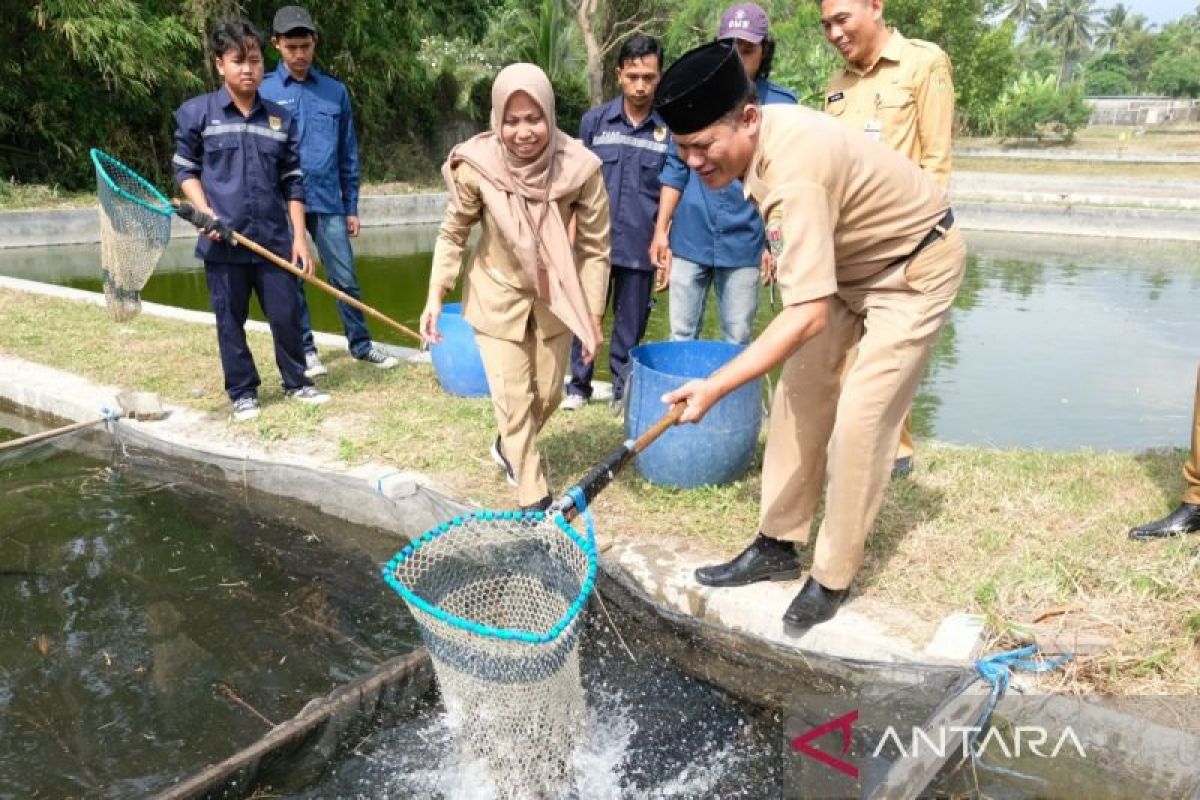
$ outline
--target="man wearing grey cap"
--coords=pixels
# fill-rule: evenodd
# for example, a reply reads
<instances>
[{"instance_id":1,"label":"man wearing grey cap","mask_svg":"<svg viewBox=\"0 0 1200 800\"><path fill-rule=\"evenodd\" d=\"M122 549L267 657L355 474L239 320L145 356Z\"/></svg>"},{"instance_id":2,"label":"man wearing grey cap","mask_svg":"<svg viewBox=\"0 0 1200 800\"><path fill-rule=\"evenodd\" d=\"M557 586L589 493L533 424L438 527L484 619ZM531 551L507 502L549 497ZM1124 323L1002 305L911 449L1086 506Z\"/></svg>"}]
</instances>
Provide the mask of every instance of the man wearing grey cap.
<instances>
[{"instance_id":1,"label":"man wearing grey cap","mask_svg":"<svg viewBox=\"0 0 1200 800\"><path fill-rule=\"evenodd\" d=\"M259 93L285 107L297 120L300 133L300 153L306 199L306 227L313 238L331 285L361 301L350 238L358 235L359 158L354 125L347 87L313 65L318 38L316 26L310 14L300 6L283 6L274 16L272 43L282 57L276 69L264 78ZM362 362L383 369L395 367L399 361L377 349L372 340L362 312L339 301L337 305L351 356ZM326 375L328 369L320 362L312 331L310 315L302 281L298 286L301 323L308 377Z\"/></svg>"},{"instance_id":2,"label":"man wearing grey cap","mask_svg":"<svg viewBox=\"0 0 1200 800\"><path fill-rule=\"evenodd\" d=\"M800 577L801 563L795 544L806 544L822 494L826 512L814 545L810 576L783 616L786 630L796 635L835 615L864 559L865 545L886 489L903 419L963 276L966 253L943 189L914 163L859 131L848 130L826 114L797 106L759 106L732 45L718 41L686 53L665 74L656 93L655 107L674 135L680 156L711 189L739 180L766 220L767 242L775 256L783 310L746 350L707 379L691 382L663 397L664 402L687 401L682 421L697 421L724 395L782 363L781 379L773 400L764 460L759 532L751 545L729 562L696 570L702 585L724 587ZM857 357L843 374L849 352L857 346Z\"/></svg>"},{"instance_id":3,"label":"man wearing grey cap","mask_svg":"<svg viewBox=\"0 0 1200 800\"><path fill-rule=\"evenodd\" d=\"M717 190L709 189L679 158L672 145L660 176L662 191L654 237L651 246L651 259L661 271L660 286L670 284L670 332L673 340L693 340L699 337L709 288L715 287L722 339L737 344L748 344L757 310L760 277L770 279L772 258L765 246L764 224L757 211L745 198L739 181ZM745 73L755 85L761 104L796 104L796 95L768 80L775 50L765 10L753 3L738 3L727 8L722 15L716 39L731 41L737 48Z\"/></svg>"}]
</instances>

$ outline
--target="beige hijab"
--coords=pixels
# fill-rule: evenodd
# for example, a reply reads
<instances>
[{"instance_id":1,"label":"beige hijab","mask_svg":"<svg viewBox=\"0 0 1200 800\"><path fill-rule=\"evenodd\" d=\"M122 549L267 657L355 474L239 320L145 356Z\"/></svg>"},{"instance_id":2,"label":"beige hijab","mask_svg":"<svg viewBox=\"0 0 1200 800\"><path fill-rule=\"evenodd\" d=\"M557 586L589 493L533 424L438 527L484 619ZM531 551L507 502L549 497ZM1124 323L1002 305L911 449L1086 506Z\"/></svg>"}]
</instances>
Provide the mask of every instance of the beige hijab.
<instances>
[{"instance_id":1,"label":"beige hijab","mask_svg":"<svg viewBox=\"0 0 1200 800\"><path fill-rule=\"evenodd\" d=\"M459 163L467 163L480 174L482 200L540 297L592 353L597 345L566 225L556 201L575 191L599 168L600 160L577 140L557 129L553 91L548 77L534 64L519 63L508 66L499 73L492 86L491 131L476 136L452 149L441 171L455 206L462 209L452 171ZM505 109L512 94L525 91L543 111L551 133L545 149L534 159L518 159L504 145L500 134Z\"/></svg>"}]
</instances>

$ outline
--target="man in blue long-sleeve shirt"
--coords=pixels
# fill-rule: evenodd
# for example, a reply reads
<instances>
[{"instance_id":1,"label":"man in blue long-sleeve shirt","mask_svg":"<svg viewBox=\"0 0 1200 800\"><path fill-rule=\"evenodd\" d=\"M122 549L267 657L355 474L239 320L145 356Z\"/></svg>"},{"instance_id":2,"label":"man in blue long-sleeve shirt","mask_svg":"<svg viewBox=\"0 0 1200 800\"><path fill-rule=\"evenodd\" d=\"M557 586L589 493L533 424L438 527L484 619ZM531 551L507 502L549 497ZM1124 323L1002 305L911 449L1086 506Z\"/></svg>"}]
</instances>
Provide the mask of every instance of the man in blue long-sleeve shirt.
<instances>
[{"instance_id":1,"label":"man in blue long-sleeve shirt","mask_svg":"<svg viewBox=\"0 0 1200 800\"><path fill-rule=\"evenodd\" d=\"M651 308L651 296L656 271L648 256L659 199L659 174L666 156L668 132L664 123L651 106L662 67L662 45L652 37L637 34L624 42L618 54L617 77L622 95L585 113L580 125L580 140L601 158L601 168L609 198L612 246L609 294L613 309L613 326L610 341L610 361L614 407L620 411L630 350L640 342L645 332ZM571 376L561 408L569 410L582 407L592 395L592 365L583 362L580 342L574 341L572 351Z\"/></svg>"},{"instance_id":2,"label":"man in blue long-sleeve shirt","mask_svg":"<svg viewBox=\"0 0 1200 800\"><path fill-rule=\"evenodd\" d=\"M657 267L666 269L670 286L669 313L672 340L693 340L699 338L709 288L715 287L723 340L737 344L749 344L758 305L759 282L771 280L772 257L766 245L764 224L756 208L747 200L740 180L718 190L709 189L682 161L673 146L661 175L662 197L651 251ZM768 80L775 49L765 11L755 3L738 3L724 10L716 38L734 40L748 77L754 82L760 104L797 103L794 93Z\"/></svg>"},{"instance_id":3,"label":"man in blue long-sleeve shirt","mask_svg":"<svg viewBox=\"0 0 1200 800\"><path fill-rule=\"evenodd\" d=\"M211 33L209 44L225 85L219 90L187 100L175 113L175 179L191 204L277 254L286 255L311 274L311 263L303 231L304 193L295 121L285 109L258 96L263 74L262 37L247 21L233 20L220 23ZM327 402L330 396L316 390L305 373L294 276L245 249L224 243L216 231L208 231L199 241L195 253L203 262L215 318L226 392L233 403L233 419L243 421L259 415L258 388L261 382L244 331L251 295L256 293L270 326L286 397L309 405Z\"/></svg>"},{"instance_id":4,"label":"man in blue long-sleeve shirt","mask_svg":"<svg viewBox=\"0 0 1200 800\"><path fill-rule=\"evenodd\" d=\"M350 240L358 235L359 157L349 97L344 85L312 65L318 40L315 24L307 11L299 6L280 7L274 18L272 43L282 56L277 68L265 77L260 90L263 96L285 107L297 121L306 200L306 227L313 237L331 285L356 299L361 299ZM362 312L339 301L337 306L352 357L381 368L392 368L399 362L374 346ZM318 356L302 281L298 286L300 314L306 360L306 374L313 377L328 373Z\"/></svg>"}]
</instances>

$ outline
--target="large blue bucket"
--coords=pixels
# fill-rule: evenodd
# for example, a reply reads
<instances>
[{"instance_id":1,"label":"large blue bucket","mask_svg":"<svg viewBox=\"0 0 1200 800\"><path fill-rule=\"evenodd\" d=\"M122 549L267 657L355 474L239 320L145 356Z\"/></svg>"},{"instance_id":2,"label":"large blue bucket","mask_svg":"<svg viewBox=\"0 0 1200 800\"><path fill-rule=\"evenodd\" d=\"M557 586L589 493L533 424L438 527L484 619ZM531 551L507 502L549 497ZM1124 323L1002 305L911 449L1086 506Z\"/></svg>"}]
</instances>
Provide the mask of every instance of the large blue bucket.
<instances>
[{"instance_id":1,"label":"large blue bucket","mask_svg":"<svg viewBox=\"0 0 1200 800\"><path fill-rule=\"evenodd\" d=\"M434 369L443 388L451 394L470 397L490 396L489 386L473 328L461 315L461 303L451 303L443 306L438 326L444 340L430 347Z\"/></svg>"},{"instance_id":2,"label":"large blue bucket","mask_svg":"<svg viewBox=\"0 0 1200 800\"><path fill-rule=\"evenodd\" d=\"M737 479L745 473L754 455L762 422L761 379L755 379L726 396L711 409L700 423L672 427L637 457L635 463L639 472L652 483L687 488L728 483ZM627 437L636 439L668 411L660 396L692 379L706 377L743 350L743 346L717 341L652 342L635 348L630 352L630 372L626 394L625 432Z\"/></svg>"}]
</instances>

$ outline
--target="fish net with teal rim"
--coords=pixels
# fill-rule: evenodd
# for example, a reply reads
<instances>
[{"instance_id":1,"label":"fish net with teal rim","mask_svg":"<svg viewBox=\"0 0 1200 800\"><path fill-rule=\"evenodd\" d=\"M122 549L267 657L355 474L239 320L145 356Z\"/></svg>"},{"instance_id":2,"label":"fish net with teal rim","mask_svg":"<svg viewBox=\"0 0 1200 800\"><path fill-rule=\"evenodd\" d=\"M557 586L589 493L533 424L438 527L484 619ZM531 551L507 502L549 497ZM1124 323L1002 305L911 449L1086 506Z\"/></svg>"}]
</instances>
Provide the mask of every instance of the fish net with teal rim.
<instances>
[{"instance_id":1,"label":"fish net with teal rim","mask_svg":"<svg viewBox=\"0 0 1200 800\"><path fill-rule=\"evenodd\" d=\"M172 207L166 197L130 168L100 150L92 149L91 158L97 174L104 295L109 313L118 322L129 320L140 312L140 292L155 269L170 239Z\"/></svg>"},{"instance_id":2,"label":"fish net with teal rim","mask_svg":"<svg viewBox=\"0 0 1200 800\"><path fill-rule=\"evenodd\" d=\"M436 526L399 552L384 568L384 579L401 595L418 623L426 647L431 654L448 721L465 760L489 772L499 798L556 798L569 794L576 747L581 738L584 707L577 648L581 612L594 586L597 564L590 514L586 516L587 534L579 534L559 512L479 511Z\"/></svg>"}]
</instances>

